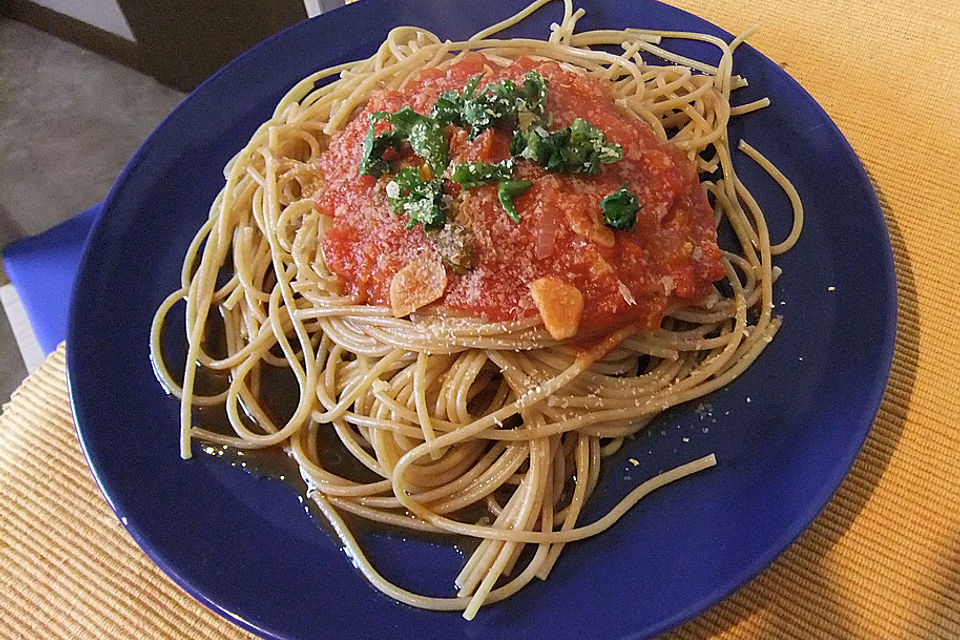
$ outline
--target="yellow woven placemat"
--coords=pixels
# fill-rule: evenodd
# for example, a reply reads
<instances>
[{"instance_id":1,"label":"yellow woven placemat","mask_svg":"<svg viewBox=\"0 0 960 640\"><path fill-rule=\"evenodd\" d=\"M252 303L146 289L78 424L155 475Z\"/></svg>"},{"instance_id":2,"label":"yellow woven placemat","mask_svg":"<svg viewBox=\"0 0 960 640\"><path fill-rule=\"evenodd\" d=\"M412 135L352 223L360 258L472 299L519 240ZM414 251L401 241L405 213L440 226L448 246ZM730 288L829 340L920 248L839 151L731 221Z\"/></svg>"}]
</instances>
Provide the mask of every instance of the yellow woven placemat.
<instances>
[{"instance_id":1,"label":"yellow woven placemat","mask_svg":"<svg viewBox=\"0 0 960 640\"><path fill-rule=\"evenodd\" d=\"M0 638L61 639L215 639L254 638L199 604L167 578L132 541L99 492L80 449L73 428L66 383L65 351L63 345L18 389L0 417Z\"/></svg>"},{"instance_id":2,"label":"yellow woven placemat","mask_svg":"<svg viewBox=\"0 0 960 640\"><path fill-rule=\"evenodd\" d=\"M960 118L960 8L941 0L895 0L779 3L772 0L715 0L709 3L678 0L674 3L736 33L757 22L763 29L750 41L780 64L814 95L850 139L877 187L891 234L899 283L900 313L896 352L889 386L872 432L849 477L821 516L771 567L730 598L668 636L676 640L783 638L960 638L960 436L954 407L960 391L960 321L955 310L960 307L960 189L956 175L960 144L954 125ZM20 388L0 418L0 638L206 639L251 637L193 601L160 572L132 542L98 492L77 445L68 405L62 347Z\"/></svg>"},{"instance_id":3,"label":"yellow woven placemat","mask_svg":"<svg viewBox=\"0 0 960 640\"><path fill-rule=\"evenodd\" d=\"M960 320L956 311L960 304L960 190L954 167L960 158L960 136L948 131L960 116L960 3L931 0L815 1L729 0L713 1L673 0L676 5L735 32L761 24L751 43L786 69L815 97L842 130L860 157L877 189L891 236L898 280L899 318L896 351L887 391L871 433L850 475L820 517L774 565L738 593L673 634L674 639L710 638L960 638L960 431L955 408L960 391Z\"/></svg>"}]
</instances>

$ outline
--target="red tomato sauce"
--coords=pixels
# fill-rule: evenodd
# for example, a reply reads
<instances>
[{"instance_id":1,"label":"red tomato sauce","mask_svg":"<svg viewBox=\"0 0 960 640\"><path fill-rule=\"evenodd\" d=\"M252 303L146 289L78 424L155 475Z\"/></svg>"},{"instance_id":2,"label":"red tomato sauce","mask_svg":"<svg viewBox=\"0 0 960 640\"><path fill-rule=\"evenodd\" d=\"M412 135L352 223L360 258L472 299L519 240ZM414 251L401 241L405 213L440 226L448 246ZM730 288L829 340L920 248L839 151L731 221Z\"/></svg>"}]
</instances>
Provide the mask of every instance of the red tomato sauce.
<instances>
[{"instance_id":1,"label":"red tomato sauce","mask_svg":"<svg viewBox=\"0 0 960 640\"><path fill-rule=\"evenodd\" d=\"M447 291L429 308L496 321L526 318L538 313L528 289L529 282L549 275L578 287L585 301L578 334L585 337L632 323L649 330L658 327L669 306L702 298L724 274L712 213L693 166L676 147L659 141L646 124L620 110L598 81L560 68L559 64L521 59L503 69L491 64L477 53L443 71L424 70L401 91L381 91L330 143L320 162L325 184L316 208L334 218L323 240L324 257L329 268L343 279L346 291L363 303L388 304L392 276L431 244L421 226L405 230L406 214L391 215L384 190L390 175L377 179L359 174L362 144L372 111L395 111L407 105L427 116L442 91L462 90L472 76L486 70L480 85L509 78L521 85L525 72L535 68L547 81L546 111L553 115L552 129L566 126L579 116L602 130L608 139L623 146L623 160L603 166L599 175L548 173L532 161L518 160L513 178L533 181L532 189L514 200L522 222L511 221L498 201L496 183L473 189L451 190L453 200L448 217L469 228L475 251L475 267L461 275L448 268ZM469 142L466 128L447 126L451 165L467 160L495 162L508 158L512 131L493 127ZM641 202L634 233L604 228L600 201L625 183ZM599 242L575 230L592 227L608 235Z\"/></svg>"}]
</instances>

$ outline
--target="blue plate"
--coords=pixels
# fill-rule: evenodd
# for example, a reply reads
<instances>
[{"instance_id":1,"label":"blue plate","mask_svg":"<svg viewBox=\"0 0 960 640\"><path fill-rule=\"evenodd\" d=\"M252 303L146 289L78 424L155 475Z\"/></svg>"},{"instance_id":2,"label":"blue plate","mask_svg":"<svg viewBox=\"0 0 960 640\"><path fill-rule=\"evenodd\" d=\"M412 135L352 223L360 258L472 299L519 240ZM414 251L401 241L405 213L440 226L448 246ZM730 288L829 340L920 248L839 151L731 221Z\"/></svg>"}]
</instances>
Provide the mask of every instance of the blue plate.
<instances>
[{"instance_id":1,"label":"blue plate","mask_svg":"<svg viewBox=\"0 0 960 640\"><path fill-rule=\"evenodd\" d=\"M371 55L393 25L417 24L445 37L461 38L510 14L524 3L403 0L365 0L287 30L240 57L190 95L144 143L119 178L92 233L76 285L69 326L68 372L79 438L102 491L135 540L160 567L193 596L237 624L269 638L393 639L646 638L683 622L724 598L771 562L812 521L844 478L865 438L880 401L892 358L896 316L894 269L887 232L870 182L848 143L815 101L775 64L748 46L737 50L734 69L751 80L736 101L769 96L774 106L736 120L731 132L764 152L795 182L806 204L807 222L799 246L776 261L785 271L775 290L784 328L757 363L733 384L699 402L667 412L609 462L584 520L590 521L639 482L668 467L716 451L720 466L652 494L605 534L568 546L548 581L534 583L507 602L487 607L469 624L457 614L422 611L395 602L370 587L327 533L310 519L292 490L203 455L186 462L179 459L177 405L156 383L149 358L148 333L153 310L177 284L182 256L222 183L222 168L294 82L318 68ZM455 550L427 541L367 532L362 539L386 576L436 595L452 595L451 582L463 559ZM583 0L582 28L642 26L729 35L699 18L652 1ZM788 203L773 182L738 153L737 166L769 214L775 238L788 233ZM542 37L561 11L558 2L512 32ZM681 51L716 56L709 49L677 44Z\"/></svg>"}]
</instances>

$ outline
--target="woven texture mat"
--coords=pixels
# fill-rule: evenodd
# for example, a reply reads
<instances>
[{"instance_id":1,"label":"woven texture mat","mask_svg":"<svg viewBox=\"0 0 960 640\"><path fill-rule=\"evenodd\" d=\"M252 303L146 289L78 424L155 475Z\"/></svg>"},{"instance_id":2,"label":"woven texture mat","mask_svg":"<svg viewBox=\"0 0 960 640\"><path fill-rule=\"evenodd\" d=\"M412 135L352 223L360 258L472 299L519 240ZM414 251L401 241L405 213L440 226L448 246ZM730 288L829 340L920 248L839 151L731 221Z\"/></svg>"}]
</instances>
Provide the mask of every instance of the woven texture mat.
<instances>
[{"instance_id":1,"label":"woven texture mat","mask_svg":"<svg viewBox=\"0 0 960 640\"><path fill-rule=\"evenodd\" d=\"M960 638L960 436L955 408L960 391L960 321L955 310L960 307L960 189L956 180L960 146L954 127L960 116L960 11L953 2L929 0L878 0L863 4L845 0L834 3L715 0L709 3L680 0L676 4L736 33L756 23L763 28L750 42L793 74L836 121L862 159L878 191L891 234L899 284L900 313L896 352L890 381L873 430L849 477L817 521L768 569L726 601L669 635L676 640L700 638ZM20 388L0 418L0 638L206 639L251 637L198 604L169 581L132 542L99 493L80 453L69 414L63 347Z\"/></svg>"}]
</instances>

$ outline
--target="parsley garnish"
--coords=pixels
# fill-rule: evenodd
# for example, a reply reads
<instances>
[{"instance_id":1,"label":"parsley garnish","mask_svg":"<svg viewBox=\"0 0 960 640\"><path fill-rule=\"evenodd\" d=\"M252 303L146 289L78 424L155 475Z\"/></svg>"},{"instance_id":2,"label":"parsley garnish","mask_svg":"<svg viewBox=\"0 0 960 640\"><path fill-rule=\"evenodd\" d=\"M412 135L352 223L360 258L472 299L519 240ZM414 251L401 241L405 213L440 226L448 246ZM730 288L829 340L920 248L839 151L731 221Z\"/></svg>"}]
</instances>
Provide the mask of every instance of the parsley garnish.
<instances>
[{"instance_id":1,"label":"parsley garnish","mask_svg":"<svg viewBox=\"0 0 960 640\"><path fill-rule=\"evenodd\" d=\"M458 165L452 175L452 179L468 189L475 188L498 181L498 196L501 203L508 216L516 222L520 223L520 218L512 199L526 192L533 184L527 180L510 181L513 165L512 159L508 159L500 163L494 164L479 162L465 162Z\"/></svg>"},{"instance_id":2,"label":"parsley garnish","mask_svg":"<svg viewBox=\"0 0 960 640\"><path fill-rule=\"evenodd\" d=\"M452 179L463 187L469 189L479 187L492 182L510 179L513 167L513 161L509 159L500 163L494 164L479 162L465 162L458 164L451 175Z\"/></svg>"},{"instance_id":3,"label":"parsley garnish","mask_svg":"<svg viewBox=\"0 0 960 640\"><path fill-rule=\"evenodd\" d=\"M550 172L598 174L600 170L600 164L607 164L619 161L623 155L622 146L608 141L602 131L582 118L576 118L570 126L550 132L538 125L517 132L511 142L510 151L513 156L533 160Z\"/></svg>"},{"instance_id":4,"label":"parsley garnish","mask_svg":"<svg viewBox=\"0 0 960 640\"><path fill-rule=\"evenodd\" d=\"M520 223L520 216L516 209L513 199L529 190L532 186L532 182L528 180L518 180L516 181L500 181L499 185L498 194L499 199L507 214L514 222Z\"/></svg>"},{"instance_id":5,"label":"parsley garnish","mask_svg":"<svg viewBox=\"0 0 960 640\"><path fill-rule=\"evenodd\" d=\"M370 115L368 131L364 143L361 164L361 174L381 175L389 169L389 164L381 158L387 148L392 147L398 150L404 140L409 142L413 151L427 163L435 175L442 173L449 162L447 141L441 125L436 119L418 114L411 107L407 106L393 113L385 112L375 112ZM383 120L387 121L395 127L390 131L374 138L374 123Z\"/></svg>"},{"instance_id":6,"label":"parsley garnish","mask_svg":"<svg viewBox=\"0 0 960 640\"><path fill-rule=\"evenodd\" d=\"M475 92L484 73L479 73L481 74L477 74L470 79L465 87L463 94L465 98L472 98Z\"/></svg>"},{"instance_id":7,"label":"parsley garnish","mask_svg":"<svg viewBox=\"0 0 960 640\"><path fill-rule=\"evenodd\" d=\"M463 93L452 91L441 93L430 115L442 125L451 124L470 127L469 139L473 140L484 130L500 123L514 125L519 120L530 120L529 116L542 114L546 98L546 83L542 76L535 71L530 71L525 76L523 86L519 87L509 79L486 85L481 91L477 91L482 74L472 77L464 89Z\"/></svg>"},{"instance_id":8,"label":"parsley garnish","mask_svg":"<svg viewBox=\"0 0 960 640\"><path fill-rule=\"evenodd\" d=\"M469 139L473 140L484 130L497 122L509 122L516 119L517 108L515 98L517 91L516 85L511 80L505 80L500 83L488 85L478 96L464 97L462 112L463 123L470 126Z\"/></svg>"},{"instance_id":9,"label":"parsley garnish","mask_svg":"<svg viewBox=\"0 0 960 640\"><path fill-rule=\"evenodd\" d=\"M360 174L378 177L389 171L390 167L389 163L382 159L382 155L389 148L399 151L403 139L397 130L390 131L379 136L375 136L373 116L371 114L368 130L363 143L360 167Z\"/></svg>"},{"instance_id":10,"label":"parsley garnish","mask_svg":"<svg viewBox=\"0 0 960 640\"><path fill-rule=\"evenodd\" d=\"M483 74L474 75L467 83L462 94L454 90L441 93L431 112L431 116L439 122L441 126L451 124L463 126L465 122L464 115L464 101L475 99L475 93Z\"/></svg>"},{"instance_id":11,"label":"parsley garnish","mask_svg":"<svg viewBox=\"0 0 960 640\"><path fill-rule=\"evenodd\" d=\"M601 207L606 225L612 228L631 232L635 231L637 214L640 207L638 197L627 189L626 182L617 191L603 198L601 202Z\"/></svg>"},{"instance_id":12,"label":"parsley garnish","mask_svg":"<svg viewBox=\"0 0 960 640\"><path fill-rule=\"evenodd\" d=\"M400 170L386 188L390 210L394 213L405 212L408 216L407 229L411 229L419 223L426 229L433 229L441 227L446 219L443 203L442 183L439 179L426 180L422 178L418 167L409 167Z\"/></svg>"},{"instance_id":13,"label":"parsley garnish","mask_svg":"<svg viewBox=\"0 0 960 640\"><path fill-rule=\"evenodd\" d=\"M522 94L523 102L526 109L532 112L542 114L546 103L546 80L537 72L529 70L525 76Z\"/></svg>"},{"instance_id":14,"label":"parsley garnish","mask_svg":"<svg viewBox=\"0 0 960 640\"><path fill-rule=\"evenodd\" d=\"M442 126L449 124L461 124L462 120L463 96L457 91L448 91L441 93L431 112L431 116Z\"/></svg>"},{"instance_id":15,"label":"parsley garnish","mask_svg":"<svg viewBox=\"0 0 960 640\"><path fill-rule=\"evenodd\" d=\"M515 132L510 145L511 157L499 163L465 162L456 165L448 175L464 188L470 189L497 182L499 199L508 216L517 223L521 221L513 199L532 188L530 180L511 180L515 161L519 159L533 160L550 172L598 174L602 164L617 162L623 155L622 147L607 140L603 132L582 118L576 118L570 126L551 131L552 115L545 112L547 88L545 79L537 71L528 71L521 86L508 79L479 88L483 73L473 76L461 92L451 91L442 92L427 117L406 106L395 112L374 112L369 117L369 126L363 143L360 174L378 177L391 171L391 164L382 157L390 149L399 152L406 143L427 166L399 169L387 186L388 205L393 213L406 213L408 230L420 223L439 244L458 249L449 251L452 258L443 258L453 268L466 270L473 261L468 252L465 231L443 235L437 230L445 229L447 215L441 176L448 170L449 150L443 127L450 125L469 127L469 139L473 140L486 129L498 125L508 125ZM634 231L639 205L636 196L628 191L624 183L621 189L603 199L601 205L607 226ZM375 136L375 124L380 121L388 121L393 129Z\"/></svg>"}]
</instances>

